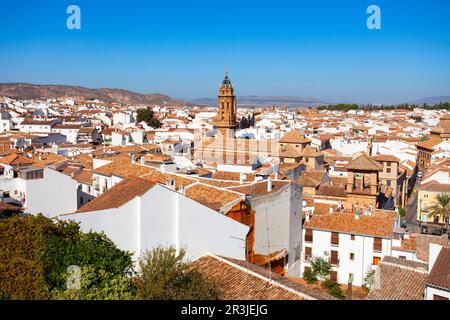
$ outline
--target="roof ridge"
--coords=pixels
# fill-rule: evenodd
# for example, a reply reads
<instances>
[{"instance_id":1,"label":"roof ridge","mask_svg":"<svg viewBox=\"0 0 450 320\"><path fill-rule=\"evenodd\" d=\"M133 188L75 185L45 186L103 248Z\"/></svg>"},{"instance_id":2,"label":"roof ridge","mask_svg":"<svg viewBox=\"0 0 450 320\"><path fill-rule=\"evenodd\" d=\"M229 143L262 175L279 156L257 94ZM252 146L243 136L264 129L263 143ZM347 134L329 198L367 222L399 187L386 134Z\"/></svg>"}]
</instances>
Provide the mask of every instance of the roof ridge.
<instances>
[{"instance_id":1,"label":"roof ridge","mask_svg":"<svg viewBox=\"0 0 450 320\"><path fill-rule=\"evenodd\" d=\"M278 281L272 279L268 279L268 278L256 272L249 269L243 267L226 259L211 253L208 253L203 256L209 256L218 260L234 267L240 270L250 274L255 277L277 286L292 293L296 294L301 297L305 298L309 300L317 300L317 298L315 298L309 295L302 292L298 291L283 284Z\"/></svg>"}]
</instances>

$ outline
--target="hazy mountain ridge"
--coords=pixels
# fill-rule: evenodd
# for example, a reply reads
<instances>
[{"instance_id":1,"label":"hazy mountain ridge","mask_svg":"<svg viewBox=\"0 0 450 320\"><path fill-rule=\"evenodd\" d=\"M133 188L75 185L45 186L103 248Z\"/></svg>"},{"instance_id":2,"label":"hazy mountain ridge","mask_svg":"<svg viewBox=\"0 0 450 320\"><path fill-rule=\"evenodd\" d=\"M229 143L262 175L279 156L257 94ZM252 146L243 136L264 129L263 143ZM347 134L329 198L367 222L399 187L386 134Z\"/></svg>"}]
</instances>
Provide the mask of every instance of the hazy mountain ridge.
<instances>
[{"instance_id":1,"label":"hazy mountain ridge","mask_svg":"<svg viewBox=\"0 0 450 320\"><path fill-rule=\"evenodd\" d=\"M433 97L428 97L416 100L409 102L411 104L425 104L423 103L430 104L436 104L441 103L450 102L450 96L431 96Z\"/></svg>"},{"instance_id":2,"label":"hazy mountain ridge","mask_svg":"<svg viewBox=\"0 0 450 320\"><path fill-rule=\"evenodd\" d=\"M172 105L186 105L187 103L181 100L174 99L166 95L156 93L150 94L146 94L138 93L123 89L114 89L108 88L92 89L79 86L63 85L38 85L26 83L4 83L0 85L0 96L6 96L11 98L20 99L58 98L65 97L81 97L85 99L98 99L107 102L115 102L125 104L161 105L165 103Z\"/></svg>"},{"instance_id":3,"label":"hazy mountain ridge","mask_svg":"<svg viewBox=\"0 0 450 320\"><path fill-rule=\"evenodd\" d=\"M328 104L328 103L315 98L304 97L286 96L237 96L237 104L240 106L262 106L283 105L291 107L317 106L324 105ZM202 98L189 101L193 104L211 105L213 106L217 105L217 99L211 98Z\"/></svg>"}]
</instances>

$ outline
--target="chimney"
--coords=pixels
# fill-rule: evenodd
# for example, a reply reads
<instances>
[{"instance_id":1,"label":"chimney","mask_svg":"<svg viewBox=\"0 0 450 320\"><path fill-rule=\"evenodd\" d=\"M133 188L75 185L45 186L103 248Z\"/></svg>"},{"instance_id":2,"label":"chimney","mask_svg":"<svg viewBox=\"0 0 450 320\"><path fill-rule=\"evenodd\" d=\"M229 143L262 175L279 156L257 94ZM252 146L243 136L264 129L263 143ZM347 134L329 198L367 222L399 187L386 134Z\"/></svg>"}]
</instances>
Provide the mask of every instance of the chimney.
<instances>
[{"instance_id":1,"label":"chimney","mask_svg":"<svg viewBox=\"0 0 450 320\"><path fill-rule=\"evenodd\" d=\"M162 173L165 174L166 172L166 167L164 163L160 166L160 168Z\"/></svg>"},{"instance_id":2,"label":"chimney","mask_svg":"<svg viewBox=\"0 0 450 320\"><path fill-rule=\"evenodd\" d=\"M246 179L246 175L244 173L240 173L240 179L239 180L240 184L243 184Z\"/></svg>"},{"instance_id":3,"label":"chimney","mask_svg":"<svg viewBox=\"0 0 450 320\"><path fill-rule=\"evenodd\" d=\"M132 164L136 164L136 158L134 154L133 154L131 158L132 162Z\"/></svg>"},{"instance_id":4,"label":"chimney","mask_svg":"<svg viewBox=\"0 0 450 320\"><path fill-rule=\"evenodd\" d=\"M141 156L140 161L141 165L144 165L145 163L144 156Z\"/></svg>"},{"instance_id":5,"label":"chimney","mask_svg":"<svg viewBox=\"0 0 450 320\"><path fill-rule=\"evenodd\" d=\"M276 172L275 175L275 180L278 180L278 172Z\"/></svg>"},{"instance_id":6,"label":"chimney","mask_svg":"<svg viewBox=\"0 0 450 320\"><path fill-rule=\"evenodd\" d=\"M180 186L179 191L178 189L179 193L180 193L184 195L185 195L185 186Z\"/></svg>"},{"instance_id":7,"label":"chimney","mask_svg":"<svg viewBox=\"0 0 450 320\"><path fill-rule=\"evenodd\" d=\"M269 177L267 180L267 192L271 192L273 187L272 183L272 179Z\"/></svg>"},{"instance_id":8,"label":"chimney","mask_svg":"<svg viewBox=\"0 0 450 320\"><path fill-rule=\"evenodd\" d=\"M355 219L358 220L360 216L360 214L359 210L356 210L355 215Z\"/></svg>"},{"instance_id":9,"label":"chimney","mask_svg":"<svg viewBox=\"0 0 450 320\"><path fill-rule=\"evenodd\" d=\"M309 212L306 212L306 214L305 219L307 223L310 219L310 216Z\"/></svg>"},{"instance_id":10,"label":"chimney","mask_svg":"<svg viewBox=\"0 0 450 320\"><path fill-rule=\"evenodd\" d=\"M166 186L173 190L175 190L175 180L169 177L166 180Z\"/></svg>"}]
</instances>

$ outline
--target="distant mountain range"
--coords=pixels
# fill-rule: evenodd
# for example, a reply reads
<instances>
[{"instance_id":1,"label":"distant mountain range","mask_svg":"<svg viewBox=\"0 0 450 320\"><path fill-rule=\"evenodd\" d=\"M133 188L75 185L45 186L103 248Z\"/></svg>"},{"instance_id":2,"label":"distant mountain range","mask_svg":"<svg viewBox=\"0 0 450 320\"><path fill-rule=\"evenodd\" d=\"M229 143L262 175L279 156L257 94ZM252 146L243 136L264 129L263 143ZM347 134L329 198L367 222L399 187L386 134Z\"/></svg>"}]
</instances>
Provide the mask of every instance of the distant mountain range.
<instances>
[{"instance_id":1,"label":"distant mountain range","mask_svg":"<svg viewBox=\"0 0 450 320\"><path fill-rule=\"evenodd\" d=\"M265 106L278 106L282 105L290 107L303 107L327 105L329 103L315 98L302 97L286 96L237 96L237 102L238 106L252 106L256 107ZM217 104L217 98L201 98L199 99L191 100L190 103L194 104L216 106Z\"/></svg>"},{"instance_id":2,"label":"distant mountain range","mask_svg":"<svg viewBox=\"0 0 450 320\"><path fill-rule=\"evenodd\" d=\"M148 105L161 105L165 103L172 105L186 105L187 103L181 100L173 99L166 95L154 93L150 94L143 94L121 89L111 89L107 88L95 89L86 88L78 86L60 85L38 85L26 83L5 83L0 85L0 96L6 96L11 98L20 99L58 98L63 97L80 97L87 100L96 99L102 100L106 102L113 102L125 104Z\"/></svg>"},{"instance_id":3,"label":"distant mountain range","mask_svg":"<svg viewBox=\"0 0 450 320\"><path fill-rule=\"evenodd\" d=\"M203 98L187 101L172 98L166 95L156 93L146 94L138 93L122 89L114 89L106 88L94 89L77 86L63 85L38 85L26 83L0 83L0 96L5 96L17 99L30 99L49 98L72 97L80 97L87 100L94 99L98 99L107 102L114 102L124 104L147 105L162 105L165 103L169 105L181 106L186 105L213 106L217 106L217 98ZM238 96L237 99L238 106L244 107L279 106L281 105L291 107L312 107L337 103L309 97L281 96ZM434 96L407 102L410 104L435 104L441 102L450 102L450 96Z\"/></svg>"},{"instance_id":4,"label":"distant mountain range","mask_svg":"<svg viewBox=\"0 0 450 320\"><path fill-rule=\"evenodd\" d=\"M411 104L416 104L418 105L426 103L427 104L437 104L443 102L450 102L450 96L432 96L434 97L429 97L409 102Z\"/></svg>"}]
</instances>

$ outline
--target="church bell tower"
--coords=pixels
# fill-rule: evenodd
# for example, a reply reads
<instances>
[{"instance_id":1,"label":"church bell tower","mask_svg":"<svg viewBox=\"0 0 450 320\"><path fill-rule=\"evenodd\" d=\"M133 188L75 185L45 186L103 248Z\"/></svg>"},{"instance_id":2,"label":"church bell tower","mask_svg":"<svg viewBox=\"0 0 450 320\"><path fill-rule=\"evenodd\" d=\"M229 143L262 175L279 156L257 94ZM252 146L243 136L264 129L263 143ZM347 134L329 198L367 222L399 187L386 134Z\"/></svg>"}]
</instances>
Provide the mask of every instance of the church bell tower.
<instances>
[{"instance_id":1,"label":"church bell tower","mask_svg":"<svg viewBox=\"0 0 450 320\"><path fill-rule=\"evenodd\" d=\"M228 71L226 71L225 77L219 89L218 102L218 112L216 117L215 126L222 135L223 138L234 138L234 131L237 125L236 122L236 97L234 94L234 90L231 84L231 82L228 76Z\"/></svg>"}]
</instances>

